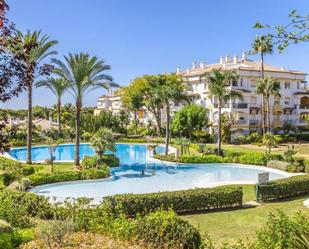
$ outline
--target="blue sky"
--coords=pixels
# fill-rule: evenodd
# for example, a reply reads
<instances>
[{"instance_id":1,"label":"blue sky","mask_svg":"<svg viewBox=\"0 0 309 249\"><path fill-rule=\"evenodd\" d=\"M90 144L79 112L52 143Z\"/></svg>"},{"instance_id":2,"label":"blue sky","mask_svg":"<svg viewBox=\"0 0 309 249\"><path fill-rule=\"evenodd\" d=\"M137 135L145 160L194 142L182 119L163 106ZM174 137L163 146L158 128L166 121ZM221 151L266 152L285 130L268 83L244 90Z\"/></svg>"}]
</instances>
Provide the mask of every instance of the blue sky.
<instances>
[{"instance_id":1,"label":"blue sky","mask_svg":"<svg viewBox=\"0 0 309 249\"><path fill-rule=\"evenodd\" d=\"M241 55L242 51L249 50L251 42L259 31L252 29L253 24L258 21L274 24L286 23L288 14L292 9L296 9L301 13L309 14L309 7L308 0L261 0L257 1L235 0L200 1L196 0L108 0L7 0L10 6L9 18L15 23L20 30L40 30L60 42L56 47L60 57L69 52L77 52L84 51L103 59L112 67L110 73L119 84L126 85L135 77L145 74L151 74L175 71L176 67L186 68L192 65L192 60L216 63L221 55ZM265 58L267 62L275 65L309 72L309 43L290 47L282 54L275 53ZM47 89L34 89L34 104L50 106L56 102L54 97ZM0 107L19 108L26 108L26 94L22 94L20 98L12 100ZM104 93L103 89L88 94L84 100L84 106L94 106L98 97ZM65 95L62 102L72 102L70 95Z\"/></svg>"}]
</instances>

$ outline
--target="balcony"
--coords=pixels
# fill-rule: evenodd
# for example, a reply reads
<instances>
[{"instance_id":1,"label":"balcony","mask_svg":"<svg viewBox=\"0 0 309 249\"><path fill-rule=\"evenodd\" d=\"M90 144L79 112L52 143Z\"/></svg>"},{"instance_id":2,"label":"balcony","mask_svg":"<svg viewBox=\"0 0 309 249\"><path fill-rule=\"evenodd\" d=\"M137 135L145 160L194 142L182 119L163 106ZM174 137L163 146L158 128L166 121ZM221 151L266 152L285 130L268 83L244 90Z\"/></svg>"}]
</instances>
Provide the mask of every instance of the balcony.
<instances>
[{"instance_id":1,"label":"balcony","mask_svg":"<svg viewBox=\"0 0 309 249\"><path fill-rule=\"evenodd\" d=\"M273 107L273 112L283 112L283 107L279 104L275 104Z\"/></svg>"},{"instance_id":2,"label":"balcony","mask_svg":"<svg viewBox=\"0 0 309 249\"><path fill-rule=\"evenodd\" d=\"M247 109L248 108L248 104L246 103L233 103L232 106L234 108L243 109Z\"/></svg>"},{"instance_id":3,"label":"balcony","mask_svg":"<svg viewBox=\"0 0 309 249\"><path fill-rule=\"evenodd\" d=\"M284 125L285 124L296 125L297 124L297 120L283 120Z\"/></svg>"},{"instance_id":4,"label":"balcony","mask_svg":"<svg viewBox=\"0 0 309 249\"><path fill-rule=\"evenodd\" d=\"M234 123L238 125L247 125L248 124L248 120L236 120Z\"/></svg>"},{"instance_id":5,"label":"balcony","mask_svg":"<svg viewBox=\"0 0 309 249\"><path fill-rule=\"evenodd\" d=\"M223 104L222 103L221 108L230 108L230 105L228 104ZM218 108L218 104L216 103L214 103L213 106L214 108Z\"/></svg>"},{"instance_id":6,"label":"balcony","mask_svg":"<svg viewBox=\"0 0 309 249\"><path fill-rule=\"evenodd\" d=\"M258 120L249 120L249 125L259 125L260 123L260 121Z\"/></svg>"},{"instance_id":7,"label":"balcony","mask_svg":"<svg viewBox=\"0 0 309 249\"><path fill-rule=\"evenodd\" d=\"M275 120L272 122L272 126L276 128L278 127L282 127L283 123L281 120Z\"/></svg>"}]
</instances>

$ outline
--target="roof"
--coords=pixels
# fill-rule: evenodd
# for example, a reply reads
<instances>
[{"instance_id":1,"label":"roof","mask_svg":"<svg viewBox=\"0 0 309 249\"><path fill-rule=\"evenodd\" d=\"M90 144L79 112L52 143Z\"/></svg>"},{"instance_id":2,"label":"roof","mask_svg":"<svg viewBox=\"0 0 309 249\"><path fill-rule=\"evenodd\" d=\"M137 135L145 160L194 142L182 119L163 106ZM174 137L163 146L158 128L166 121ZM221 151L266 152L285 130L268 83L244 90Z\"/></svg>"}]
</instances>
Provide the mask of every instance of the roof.
<instances>
[{"instance_id":1,"label":"roof","mask_svg":"<svg viewBox=\"0 0 309 249\"><path fill-rule=\"evenodd\" d=\"M215 69L220 70L241 70L256 71L260 71L261 67L260 62L247 59L241 59L243 60L238 60L236 64L232 59L228 62L204 65L203 67L199 67L193 68L192 69L179 72L179 74L183 75L184 76L190 76L199 75L204 73L208 73ZM286 73L299 74L306 75L306 73L299 71L285 69L287 68L273 66L269 64L264 64L264 71L267 72L277 72Z\"/></svg>"}]
</instances>

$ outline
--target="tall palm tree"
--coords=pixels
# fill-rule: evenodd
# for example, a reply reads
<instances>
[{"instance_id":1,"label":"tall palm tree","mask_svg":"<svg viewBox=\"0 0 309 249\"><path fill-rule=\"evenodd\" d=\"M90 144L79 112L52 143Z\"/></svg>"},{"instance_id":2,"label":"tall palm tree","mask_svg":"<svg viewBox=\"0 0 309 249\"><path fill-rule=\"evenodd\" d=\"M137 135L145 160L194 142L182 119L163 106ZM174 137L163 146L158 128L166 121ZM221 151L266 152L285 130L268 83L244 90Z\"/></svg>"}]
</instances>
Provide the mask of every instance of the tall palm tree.
<instances>
[{"instance_id":1,"label":"tall palm tree","mask_svg":"<svg viewBox=\"0 0 309 249\"><path fill-rule=\"evenodd\" d=\"M36 83L36 87L43 87L47 88L51 91L53 92L57 99L57 109L58 129L60 136L61 134L62 129L61 122L61 98L64 93L68 88L69 87L69 83L66 79L60 78L48 78L45 80L43 80Z\"/></svg>"},{"instance_id":2,"label":"tall palm tree","mask_svg":"<svg viewBox=\"0 0 309 249\"><path fill-rule=\"evenodd\" d=\"M35 77L39 76L39 75L44 73L41 67L42 61L51 55L55 55L57 51L51 51L51 48L58 42L54 40L50 40L49 36L41 34L41 31L28 31L24 34L18 30L14 39L16 39L20 42L14 44L14 46L10 47L11 51L16 54L20 58L22 58L24 65L26 69L25 82L25 87L27 88L28 96L27 134L27 158L26 163L31 164L32 162L31 157L32 135L32 98L33 84Z\"/></svg>"},{"instance_id":3,"label":"tall palm tree","mask_svg":"<svg viewBox=\"0 0 309 249\"><path fill-rule=\"evenodd\" d=\"M271 115L270 108L270 98L271 96L280 97L280 83L276 81L272 78L271 77L267 77L263 79L260 79L258 82L257 89L257 93L262 94L264 97L265 95L266 108L267 132L270 132L270 113Z\"/></svg>"},{"instance_id":4,"label":"tall palm tree","mask_svg":"<svg viewBox=\"0 0 309 249\"><path fill-rule=\"evenodd\" d=\"M100 87L107 89L118 86L118 85L112 82L113 78L104 72L111 69L110 65L105 64L104 60L100 60L95 56L91 56L85 53L73 54L69 53L69 55L64 57L64 61L56 59L51 60L57 65L54 71L60 77L69 82L69 88L75 100L76 109L75 118L76 133L75 136L75 157L74 162L76 167L80 169L80 139L81 111L83 103L83 99L86 94L91 90Z\"/></svg>"},{"instance_id":5,"label":"tall palm tree","mask_svg":"<svg viewBox=\"0 0 309 249\"><path fill-rule=\"evenodd\" d=\"M167 155L168 154L170 138L170 122L171 118L170 109L172 104L175 103L174 104L183 100L189 101L189 100L188 96L184 94L184 86L181 79L178 75L174 74L166 74L164 75L159 75L158 82L160 94L165 108L166 116L166 127L165 148L165 155Z\"/></svg>"},{"instance_id":6,"label":"tall palm tree","mask_svg":"<svg viewBox=\"0 0 309 249\"><path fill-rule=\"evenodd\" d=\"M273 51L273 42L271 37L269 36L261 35L263 36L257 36L252 44L252 47L251 54L260 54L261 60L261 64L260 68L261 72L261 78L264 79L264 55L267 54L271 54ZM265 134L266 132L266 124L265 119L266 121L265 112L265 97L263 93L261 94L262 102L261 114L262 124L262 133Z\"/></svg>"},{"instance_id":7,"label":"tall palm tree","mask_svg":"<svg viewBox=\"0 0 309 249\"><path fill-rule=\"evenodd\" d=\"M217 125L218 129L218 155L220 155L221 151L222 136L221 125L222 114L221 113L223 104L228 101L232 99L236 99L237 98L242 99L242 95L239 91L231 90L229 86L231 82L238 79L238 75L233 71L222 71L222 72L216 69L210 73L205 76L208 77L208 86L209 92L211 97L213 97L217 99L218 117L218 121Z\"/></svg>"}]
</instances>

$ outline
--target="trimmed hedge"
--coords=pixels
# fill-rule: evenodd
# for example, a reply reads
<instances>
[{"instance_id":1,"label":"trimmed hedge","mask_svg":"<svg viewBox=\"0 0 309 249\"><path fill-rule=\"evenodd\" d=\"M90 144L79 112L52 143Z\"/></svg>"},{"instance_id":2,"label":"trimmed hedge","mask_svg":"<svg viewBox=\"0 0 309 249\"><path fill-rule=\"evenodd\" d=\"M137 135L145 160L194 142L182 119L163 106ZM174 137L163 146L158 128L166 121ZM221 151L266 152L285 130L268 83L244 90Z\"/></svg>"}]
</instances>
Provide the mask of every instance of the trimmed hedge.
<instances>
[{"instance_id":1,"label":"trimmed hedge","mask_svg":"<svg viewBox=\"0 0 309 249\"><path fill-rule=\"evenodd\" d=\"M106 167L105 168L97 169L91 169L79 171L63 172L49 173L39 174L41 173L35 174L34 174L28 177L30 179L31 183L32 186L36 186L45 184L61 182L70 181L82 180L91 179L97 179L109 177L110 173L109 174L109 169L110 168Z\"/></svg>"},{"instance_id":2,"label":"trimmed hedge","mask_svg":"<svg viewBox=\"0 0 309 249\"><path fill-rule=\"evenodd\" d=\"M6 187L7 186L9 185L16 180L17 180L24 176L28 176L35 173L35 170L33 166L24 164L17 161L0 156L0 170L4 172L0 175L1 179L2 177L3 183Z\"/></svg>"},{"instance_id":3,"label":"trimmed hedge","mask_svg":"<svg viewBox=\"0 0 309 249\"><path fill-rule=\"evenodd\" d=\"M265 202L265 201L269 201L282 199L301 195L309 193L309 175L298 175L300 176L295 176L283 179L277 180L272 181L267 184L258 186L258 199Z\"/></svg>"},{"instance_id":4,"label":"trimmed hedge","mask_svg":"<svg viewBox=\"0 0 309 249\"><path fill-rule=\"evenodd\" d=\"M145 194L130 194L116 195L104 198L102 204L104 208L107 208L108 212L117 216L123 214L129 217L133 217L137 215L145 215L154 211L161 209L165 210L172 209L176 212L179 213L203 211L215 209L220 209L238 207L242 205L242 187L232 186L220 186L222 187L210 188L199 188L187 190L164 192Z\"/></svg>"},{"instance_id":5,"label":"trimmed hedge","mask_svg":"<svg viewBox=\"0 0 309 249\"><path fill-rule=\"evenodd\" d=\"M112 167L117 167L120 165L120 161L119 158L112 154L110 155L104 155L101 161L99 166L100 168L105 166ZM82 163L81 163L83 168L86 169L96 168L97 166L97 157L96 155L94 156L85 156L82 161Z\"/></svg>"},{"instance_id":6,"label":"trimmed hedge","mask_svg":"<svg viewBox=\"0 0 309 249\"><path fill-rule=\"evenodd\" d=\"M116 156L113 154L109 154L111 155L104 155L102 159L102 163L106 164L109 167L118 167L120 164L120 159Z\"/></svg>"},{"instance_id":7,"label":"trimmed hedge","mask_svg":"<svg viewBox=\"0 0 309 249\"><path fill-rule=\"evenodd\" d=\"M189 222L185 221L179 217L172 211L158 211L138 220L138 221L134 227L132 237L136 240L138 244L142 244L149 248L169 248L178 249L182 248L184 249L195 248L193 249L203 248L202 244L202 239L200 234L197 229L192 226Z\"/></svg>"}]
</instances>

